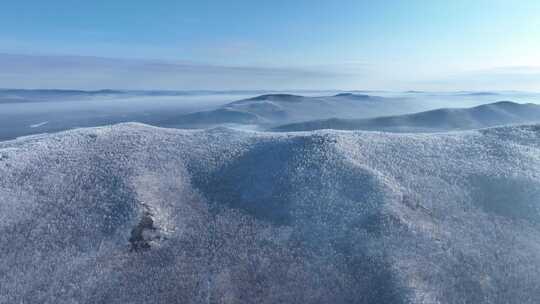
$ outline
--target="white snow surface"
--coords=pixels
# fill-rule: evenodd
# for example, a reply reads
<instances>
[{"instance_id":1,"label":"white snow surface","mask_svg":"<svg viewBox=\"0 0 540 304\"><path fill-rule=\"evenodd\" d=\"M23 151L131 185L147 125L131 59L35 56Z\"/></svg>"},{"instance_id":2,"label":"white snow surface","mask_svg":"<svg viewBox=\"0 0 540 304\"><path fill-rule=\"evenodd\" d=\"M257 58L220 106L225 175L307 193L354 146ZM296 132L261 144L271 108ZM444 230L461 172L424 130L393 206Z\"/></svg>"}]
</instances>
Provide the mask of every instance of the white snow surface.
<instances>
[{"instance_id":1,"label":"white snow surface","mask_svg":"<svg viewBox=\"0 0 540 304\"><path fill-rule=\"evenodd\" d=\"M540 303L540 124L437 134L397 134L374 132L322 131L291 133L266 133L220 128L194 131L158 128L140 124L128 123L105 127L81 129L0 143L0 303Z\"/></svg>"},{"instance_id":2,"label":"white snow surface","mask_svg":"<svg viewBox=\"0 0 540 304\"><path fill-rule=\"evenodd\" d=\"M32 128L37 128L45 125L49 122L47 121L43 121L45 122L42 122L30 125L29 127Z\"/></svg>"}]
</instances>

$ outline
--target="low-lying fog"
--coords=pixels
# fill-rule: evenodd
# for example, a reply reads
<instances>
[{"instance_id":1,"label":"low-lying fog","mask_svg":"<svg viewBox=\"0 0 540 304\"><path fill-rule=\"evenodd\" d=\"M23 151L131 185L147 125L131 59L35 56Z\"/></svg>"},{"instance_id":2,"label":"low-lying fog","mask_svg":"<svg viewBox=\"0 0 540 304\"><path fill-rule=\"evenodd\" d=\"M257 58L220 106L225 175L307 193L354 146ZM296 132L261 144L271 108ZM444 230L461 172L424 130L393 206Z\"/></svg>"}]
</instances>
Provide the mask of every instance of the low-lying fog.
<instances>
[{"instance_id":1,"label":"low-lying fog","mask_svg":"<svg viewBox=\"0 0 540 304\"><path fill-rule=\"evenodd\" d=\"M219 111L216 123L198 123L197 119L185 114L201 112L205 118L207 113L220 109L231 109L228 104L232 102L251 98L266 94L276 94L268 91L194 92L162 91L115 91L111 90L93 91L50 90L0 90L0 141L28 135L61 131L74 128L98 126L131 121L160 126L184 128L210 127L222 124L239 126L243 128L265 129L282 124L326 118L371 118L381 116L406 114L441 108L470 107L500 101L512 101L520 103L540 103L540 94L521 92L445 92L441 93L413 91L409 92L365 91L351 91L356 96L376 97L374 103L369 105L358 99L349 100L349 106L342 106L344 101L335 98L339 91L304 91L278 92L282 94L291 94L314 98L306 98L291 106L278 95L271 100L272 105L278 104L281 118L275 121L267 118L258 111L254 114L257 119L238 122L220 116ZM324 106L313 106L309 104L311 100L318 101L317 105L324 104ZM243 115L245 109L239 109ZM212 121L216 121L216 117L212 117Z\"/></svg>"}]
</instances>

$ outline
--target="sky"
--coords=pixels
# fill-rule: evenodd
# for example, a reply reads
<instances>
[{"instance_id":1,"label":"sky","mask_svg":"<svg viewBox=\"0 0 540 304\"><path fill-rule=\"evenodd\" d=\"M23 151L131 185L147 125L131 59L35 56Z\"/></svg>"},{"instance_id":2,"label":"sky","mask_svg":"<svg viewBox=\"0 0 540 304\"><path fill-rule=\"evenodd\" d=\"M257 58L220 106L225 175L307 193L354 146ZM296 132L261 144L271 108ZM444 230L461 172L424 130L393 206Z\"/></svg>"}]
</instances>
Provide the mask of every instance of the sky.
<instances>
[{"instance_id":1,"label":"sky","mask_svg":"<svg viewBox=\"0 0 540 304\"><path fill-rule=\"evenodd\" d=\"M331 1L321 0L276 0L270 1L236 0L227 1L141 0L48 0L7 0L2 3L0 13L0 87L37 88L72 88L85 89L108 88L145 89L379 89L395 90L410 89L445 90L540 90L540 1L536 0L432 0L374 1L352 0Z\"/></svg>"}]
</instances>

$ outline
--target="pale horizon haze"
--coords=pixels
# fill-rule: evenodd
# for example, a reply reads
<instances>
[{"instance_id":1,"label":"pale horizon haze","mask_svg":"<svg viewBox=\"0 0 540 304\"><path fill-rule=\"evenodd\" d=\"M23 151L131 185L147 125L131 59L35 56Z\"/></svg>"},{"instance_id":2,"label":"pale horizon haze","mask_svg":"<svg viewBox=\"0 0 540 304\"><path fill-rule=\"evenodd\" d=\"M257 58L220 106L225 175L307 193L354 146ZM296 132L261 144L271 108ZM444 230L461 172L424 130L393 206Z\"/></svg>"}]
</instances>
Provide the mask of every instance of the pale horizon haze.
<instances>
[{"instance_id":1,"label":"pale horizon haze","mask_svg":"<svg viewBox=\"0 0 540 304\"><path fill-rule=\"evenodd\" d=\"M364 89L379 90L513 90L539 91L540 78L540 2L531 0L511 1L492 0L466 1L328 1L200 1L196 3L184 1L56 1L24 1L5 3L0 13L0 88L125 89L218 90Z\"/></svg>"}]
</instances>

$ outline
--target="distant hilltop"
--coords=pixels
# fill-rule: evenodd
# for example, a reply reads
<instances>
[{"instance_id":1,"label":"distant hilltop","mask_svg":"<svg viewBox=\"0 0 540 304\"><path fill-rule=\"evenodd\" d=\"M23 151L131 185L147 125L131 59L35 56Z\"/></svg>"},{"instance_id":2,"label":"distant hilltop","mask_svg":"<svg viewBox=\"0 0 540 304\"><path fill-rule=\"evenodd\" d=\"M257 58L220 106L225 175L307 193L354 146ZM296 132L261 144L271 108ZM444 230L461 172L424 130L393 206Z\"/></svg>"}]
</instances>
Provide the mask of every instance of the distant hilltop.
<instances>
[{"instance_id":1,"label":"distant hilltop","mask_svg":"<svg viewBox=\"0 0 540 304\"><path fill-rule=\"evenodd\" d=\"M501 101L493 103L482 105L470 108L445 108L410 114L391 116L387 116L365 119L349 119L335 118L302 122L284 125L274 128L275 131L306 131L322 129L353 130L365 130L399 132L438 132L456 130L462 130L483 128L509 124L520 124L536 122L540 122L540 105L534 104L523 104L507 101Z\"/></svg>"}]
</instances>

